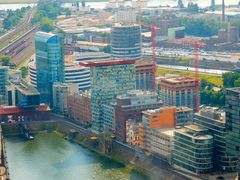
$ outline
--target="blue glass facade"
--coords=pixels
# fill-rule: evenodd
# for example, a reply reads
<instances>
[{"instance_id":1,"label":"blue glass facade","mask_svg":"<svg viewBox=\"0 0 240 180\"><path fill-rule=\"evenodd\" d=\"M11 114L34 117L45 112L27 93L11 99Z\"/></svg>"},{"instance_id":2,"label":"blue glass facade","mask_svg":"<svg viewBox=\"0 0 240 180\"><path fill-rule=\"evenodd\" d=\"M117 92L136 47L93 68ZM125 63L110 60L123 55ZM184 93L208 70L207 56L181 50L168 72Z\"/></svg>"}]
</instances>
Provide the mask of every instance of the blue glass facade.
<instances>
[{"instance_id":1,"label":"blue glass facade","mask_svg":"<svg viewBox=\"0 0 240 180\"><path fill-rule=\"evenodd\" d=\"M52 105L52 88L54 83L59 82L64 82L64 61L62 43L61 38L58 36L53 34L41 32L37 32L35 36L36 61L37 77L37 89L39 90L40 94L40 99L41 103L47 103L51 105Z\"/></svg>"},{"instance_id":2,"label":"blue glass facade","mask_svg":"<svg viewBox=\"0 0 240 180\"><path fill-rule=\"evenodd\" d=\"M0 67L0 105L3 104L5 104L5 92L6 92L5 88L8 82L8 67Z\"/></svg>"}]
</instances>

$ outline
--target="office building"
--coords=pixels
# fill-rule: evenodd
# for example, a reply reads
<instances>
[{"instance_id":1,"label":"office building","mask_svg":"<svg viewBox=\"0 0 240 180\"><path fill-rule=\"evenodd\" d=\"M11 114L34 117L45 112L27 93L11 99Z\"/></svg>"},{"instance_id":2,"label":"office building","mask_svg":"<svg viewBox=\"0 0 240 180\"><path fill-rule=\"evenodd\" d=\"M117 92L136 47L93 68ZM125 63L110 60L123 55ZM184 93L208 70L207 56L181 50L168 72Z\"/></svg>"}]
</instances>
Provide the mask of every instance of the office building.
<instances>
[{"instance_id":1,"label":"office building","mask_svg":"<svg viewBox=\"0 0 240 180\"><path fill-rule=\"evenodd\" d=\"M175 128L154 128L156 129L152 129L150 136L151 148L151 154L153 154L160 157L170 163L171 163L173 147L173 140Z\"/></svg>"},{"instance_id":2,"label":"office building","mask_svg":"<svg viewBox=\"0 0 240 180\"><path fill-rule=\"evenodd\" d=\"M75 84L59 83L55 83L53 86L53 107L54 111L62 113L67 113L67 99L68 95L70 95L78 92L78 86Z\"/></svg>"},{"instance_id":3,"label":"office building","mask_svg":"<svg viewBox=\"0 0 240 180\"><path fill-rule=\"evenodd\" d=\"M64 64L63 49L62 42L60 37L54 34L42 32L37 32L35 36L35 42L36 64L36 69L37 89L39 90L40 94L40 98L41 102L46 103L50 103L51 106L52 104L52 92L53 84L57 82L63 82L64 80Z\"/></svg>"},{"instance_id":4,"label":"office building","mask_svg":"<svg viewBox=\"0 0 240 180\"><path fill-rule=\"evenodd\" d=\"M75 120L75 121L84 126L87 127L91 124L92 113L91 112L91 93L88 91L87 91L83 93L77 93L69 95L68 96L67 101L67 105L68 111L67 109L68 115L68 117Z\"/></svg>"},{"instance_id":5,"label":"office building","mask_svg":"<svg viewBox=\"0 0 240 180\"><path fill-rule=\"evenodd\" d=\"M154 109L159 108L162 104L157 98L157 97L156 93L147 91L135 90L131 91L128 91L126 94L117 96L116 101L115 109L116 137L119 141L126 142L126 121L130 119L134 120L137 122L141 122L142 120L142 111L144 111L150 109Z\"/></svg>"},{"instance_id":6,"label":"office building","mask_svg":"<svg viewBox=\"0 0 240 180\"><path fill-rule=\"evenodd\" d=\"M0 69L0 105L5 104L6 102L6 86L8 83L8 67L1 66Z\"/></svg>"},{"instance_id":7,"label":"office building","mask_svg":"<svg viewBox=\"0 0 240 180\"><path fill-rule=\"evenodd\" d=\"M113 132L114 132L115 128L115 111L114 104L110 103L112 104L104 104L103 107L103 125L104 131Z\"/></svg>"},{"instance_id":8,"label":"office building","mask_svg":"<svg viewBox=\"0 0 240 180\"><path fill-rule=\"evenodd\" d=\"M128 59L141 60L142 56L141 38L141 27L138 25L123 25L117 24L112 27L111 36L111 49L112 57L115 59Z\"/></svg>"},{"instance_id":9,"label":"office building","mask_svg":"<svg viewBox=\"0 0 240 180\"><path fill-rule=\"evenodd\" d=\"M176 108L174 107L163 107L159 109L147 110L142 112L142 126L140 129L140 147L150 153L151 151L151 136L153 129L162 128L174 128L175 126L175 118Z\"/></svg>"},{"instance_id":10,"label":"office building","mask_svg":"<svg viewBox=\"0 0 240 180\"><path fill-rule=\"evenodd\" d=\"M169 153L170 148L170 144L168 144L169 147L165 147L168 149L164 149L161 147L162 145L161 139L169 143L172 137L170 131L168 133L168 130L172 130L176 127L183 127L184 125L192 123L193 117L193 112L191 109L184 107L160 107L162 108L143 111L142 114L142 124L140 127L140 147L150 153L154 153L163 155L167 161L170 161L169 156L165 157L167 156L165 155ZM157 147L153 147L158 145L157 144L161 145L161 146ZM163 132L163 134L162 134L159 132ZM161 138L159 135L161 134ZM161 151L161 153L158 152Z\"/></svg>"},{"instance_id":11,"label":"office building","mask_svg":"<svg viewBox=\"0 0 240 180\"><path fill-rule=\"evenodd\" d=\"M154 82L154 78L153 73L154 75L153 69L153 65L152 61L137 61L135 65L136 65L136 88L140 90L144 90L151 91L153 90Z\"/></svg>"},{"instance_id":12,"label":"office building","mask_svg":"<svg viewBox=\"0 0 240 180\"><path fill-rule=\"evenodd\" d=\"M115 12L114 17L114 22L119 23L135 23L137 19L137 14L136 10L131 8L126 8L128 9L119 9L119 10Z\"/></svg>"},{"instance_id":13,"label":"office building","mask_svg":"<svg viewBox=\"0 0 240 180\"><path fill-rule=\"evenodd\" d=\"M92 129L98 132L103 131L104 124L103 119L103 104L110 104L114 102L117 95L125 94L130 90L136 89L136 80L135 60L113 60L111 61L90 61L80 62L80 65L87 67L90 67L91 77L91 97L92 119Z\"/></svg>"},{"instance_id":14,"label":"office building","mask_svg":"<svg viewBox=\"0 0 240 180\"><path fill-rule=\"evenodd\" d=\"M182 126L182 127L188 124L191 124L193 121L193 110L187 107L177 107L176 109L175 120L176 126Z\"/></svg>"},{"instance_id":15,"label":"office building","mask_svg":"<svg viewBox=\"0 0 240 180\"><path fill-rule=\"evenodd\" d=\"M11 82L6 88L8 105L11 106L17 106L21 108L23 108L38 107L40 104L40 94L38 90L34 87L26 83L25 81L21 80L16 82Z\"/></svg>"},{"instance_id":16,"label":"office building","mask_svg":"<svg viewBox=\"0 0 240 180\"><path fill-rule=\"evenodd\" d=\"M226 149L228 154L237 158L238 158L238 162L237 169L239 173L240 171L240 115L239 111L240 107L240 88L238 87L234 87L236 88L231 88L227 89L226 94L225 102L226 120Z\"/></svg>"},{"instance_id":17,"label":"office building","mask_svg":"<svg viewBox=\"0 0 240 180\"><path fill-rule=\"evenodd\" d=\"M161 78L160 83L160 98L163 102L164 107L165 106L174 106L178 107L183 106L188 107L194 110L194 112L196 111L196 107L200 105L198 104L200 103L196 104L196 96L199 96L196 85L196 83L195 79L191 77L179 76L168 76L170 77Z\"/></svg>"},{"instance_id":18,"label":"office building","mask_svg":"<svg viewBox=\"0 0 240 180\"><path fill-rule=\"evenodd\" d=\"M207 173L212 172L213 168L213 137L209 134L208 130L200 127L196 125L188 125L183 128L179 129L176 129L174 133L174 137L173 160L172 158L174 167L182 169L195 174Z\"/></svg>"},{"instance_id":19,"label":"office building","mask_svg":"<svg viewBox=\"0 0 240 180\"><path fill-rule=\"evenodd\" d=\"M83 91L89 90L91 86L90 81L90 69L86 67L80 66L76 63L74 62L72 63L65 63L64 74L64 83L73 84L74 84L78 85L78 89L80 92ZM30 81L33 86L37 87L36 70L36 65L34 61L28 64L29 70Z\"/></svg>"},{"instance_id":20,"label":"office building","mask_svg":"<svg viewBox=\"0 0 240 180\"><path fill-rule=\"evenodd\" d=\"M214 167L217 168L222 171L235 171L236 169L237 162L235 158L228 155L227 156L226 147L226 129L225 112L214 107L207 107L203 106L198 113L195 113L194 118L194 124L199 125L200 127L208 129L210 134L213 136L213 144L214 142L213 152L214 158L213 156L214 163Z\"/></svg>"}]
</instances>

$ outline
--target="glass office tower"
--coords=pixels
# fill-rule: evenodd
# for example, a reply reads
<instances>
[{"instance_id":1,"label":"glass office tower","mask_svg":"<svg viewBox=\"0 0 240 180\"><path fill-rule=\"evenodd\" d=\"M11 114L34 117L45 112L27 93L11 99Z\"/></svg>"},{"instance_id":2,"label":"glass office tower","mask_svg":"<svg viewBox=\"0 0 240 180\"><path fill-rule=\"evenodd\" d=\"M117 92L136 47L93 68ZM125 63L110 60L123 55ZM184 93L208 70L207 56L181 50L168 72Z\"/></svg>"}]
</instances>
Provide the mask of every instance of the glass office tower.
<instances>
[{"instance_id":1,"label":"glass office tower","mask_svg":"<svg viewBox=\"0 0 240 180\"><path fill-rule=\"evenodd\" d=\"M54 83L59 82L64 82L64 64L63 49L62 42L60 37L54 34L42 32L37 32L35 36L35 42L36 58L37 80L37 89L39 90L40 94L40 99L41 103L47 103L51 105L52 105L52 88Z\"/></svg>"},{"instance_id":2,"label":"glass office tower","mask_svg":"<svg viewBox=\"0 0 240 180\"><path fill-rule=\"evenodd\" d=\"M8 67L3 66L1 67L0 68L0 105L3 104L5 104L6 103L5 98L6 92L5 88L8 82Z\"/></svg>"}]
</instances>

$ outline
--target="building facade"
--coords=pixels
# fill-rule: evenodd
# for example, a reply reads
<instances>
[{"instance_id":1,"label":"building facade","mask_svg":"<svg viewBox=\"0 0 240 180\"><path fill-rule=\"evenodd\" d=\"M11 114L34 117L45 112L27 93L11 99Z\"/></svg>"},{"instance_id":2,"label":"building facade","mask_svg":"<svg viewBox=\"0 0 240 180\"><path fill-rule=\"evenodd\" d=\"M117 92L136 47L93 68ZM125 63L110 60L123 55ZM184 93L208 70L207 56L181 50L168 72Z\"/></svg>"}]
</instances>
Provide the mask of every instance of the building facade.
<instances>
[{"instance_id":1,"label":"building facade","mask_svg":"<svg viewBox=\"0 0 240 180\"><path fill-rule=\"evenodd\" d=\"M154 78L153 65L152 61L137 61L135 65L136 65L136 88L140 90L143 90L152 91L154 87Z\"/></svg>"},{"instance_id":2,"label":"building facade","mask_svg":"<svg viewBox=\"0 0 240 180\"><path fill-rule=\"evenodd\" d=\"M109 104L114 102L117 95L125 94L127 91L132 90L136 88L136 75L135 77L136 72L134 62L135 64L135 60L114 60L112 61L90 61L80 62L80 65L90 67L91 75L91 97L92 119L92 126L93 130L99 132L103 131L104 126L103 117L103 104Z\"/></svg>"},{"instance_id":3,"label":"building facade","mask_svg":"<svg viewBox=\"0 0 240 180\"><path fill-rule=\"evenodd\" d=\"M214 161L214 167L215 167L222 171L234 171L236 170L237 160L227 154L226 149L226 129L225 112L213 107L202 107L198 113L195 113L194 118L194 124L196 124L203 128L209 129L209 133L213 136L213 141L214 145L213 149L214 155L213 159Z\"/></svg>"},{"instance_id":4,"label":"building facade","mask_svg":"<svg viewBox=\"0 0 240 180\"><path fill-rule=\"evenodd\" d=\"M78 86L75 84L57 83L56 82L53 86L53 107L54 111L62 113L67 113L67 99L68 95L70 95L78 92Z\"/></svg>"},{"instance_id":5,"label":"building facade","mask_svg":"<svg viewBox=\"0 0 240 180\"><path fill-rule=\"evenodd\" d=\"M133 146L137 146L137 148L140 144L139 139L139 130L141 126L141 122L137 122L134 120L130 119L126 121L126 141L129 145Z\"/></svg>"},{"instance_id":6,"label":"building facade","mask_svg":"<svg viewBox=\"0 0 240 180\"><path fill-rule=\"evenodd\" d=\"M225 101L226 119L226 149L228 154L236 157L237 159L238 157L238 162L237 169L239 173L240 171L240 132L239 134L240 126L240 115L239 111L240 103L240 88L238 87L234 88L227 89Z\"/></svg>"},{"instance_id":7,"label":"building facade","mask_svg":"<svg viewBox=\"0 0 240 180\"><path fill-rule=\"evenodd\" d=\"M64 73L64 77L65 83L72 84L77 84L78 86L79 91L84 91L89 90L91 86L90 81L90 69L79 65L75 63L65 63ZM30 81L33 86L37 87L37 77L36 79L37 74L36 69L36 63L33 61L28 64L29 70Z\"/></svg>"},{"instance_id":8,"label":"building facade","mask_svg":"<svg viewBox=\"0 0 240 180\"><path fill-rule=\"evenodd\" d=\"M160 87L160 98L163 102L164 106L174 106L178 107L183 106L188 107L194 110L194 112L196 111L196 107L199 106L199 101L197 105L196 97L199 96L199 92L197 95L198 90L197 92L196 82L194 78L182 76L171 76L173 77L169 77L161 78L160 83L159 81Z\"/></svg>"},{"instance_id":9,"label":"building facade","mask_svg":"<svg viewBox=\"0 0 240 180\"><path fill-rule=\"evenodd\" d=\"M173 165L178 168L197 174L206 173L211 172L213 169L213 138L210 134L209 136L208 130L200 127L196 125L188 125L183 128L175 130L174 135L173 161Z\"/></svg>"},{"instance_id":10,"label":"building facade","mask_svg":"<svg viewBox=\"0 0 240 180\"><path fill-rule=\"evenodd\" d=\"M142 52L141 41L142 43L141 36L141 27L138 25L131 25L127 26L116 24L118 25L116 25L112 27L111 36L111 49L112 57L115 59L129 59L140 60L142 57Z\"/></svg>"},{"instance_id":11,"label":"building facade","mask_svg":"<svg viewBox=\"0 0 240 180\"><path fill-rule=\"evenodd\" d=\"M39 90L40 94L40 98L41 102L46 103L50 103L51 106L52 104L52 88L54 83L59 82L63 82L64 80L64 66L63 47L62 42L60 37L54 34L42 32L37 32L35 36L35 41L36 63L36 69L37 89Z\"/></svg>"},{"instance_id":12,"label":"building facade","mask_svg":"<svg viewBox=\"0 0 240 180\"><path fill-rule=\"evenodd\" d=\"M174 107L161 107L163 108L144 111L143 110L142 121L142 126L140 129L140 147L150 153L151 153L151 135L153 130L159 128L174 128L175 126L175 118L176 108Z\"/></svg>"},{"instance_id":13,"label":"building facade","mask_svg":"<svg viewBox=\"0 0 240 180\"><path fill-rule=\"evenodd\" d=\"M92 116L91 109L91 93L88 91L87 91L83 93L77 93L70 95L69 94L67 100L68 116L72 119L73 119L83 126L89 126L91 123Z\"/></svg>"},{"instance_id":14,"label":"building facade","mask_svg":"<svg viewBox=\"0 0 240 180\"><path fill-rule=\"evenodd\" d=\"M116 138L121 141L124 142L126 141L126 121L129 119L135 120L137 122L141 122L142 120L142 111L144 111L150 109L154 109L159 108L162 104L158 99L156 93L152 92L137 90L132 90L134 91L130 91L123 95L117 96L116 100L115 111L116 134Z\"/></svg>"},{"instance_id":15,"label":"building facade","mask_svg":"<svg viewBox=\"0 0 240 180\"><path fill-rule=\"evenodd\" d=\"M153 129L150 136L151 148L151 153L155 155L159 156L168 162L171 163L173 147L173 143L174 131L176 129L172 128L168 129L169 128L155 128L157 129Z\"/></svg>"},{"instance_id":16,"label":"building facade","mask_svg":"<svg viewBox=\"0 0 240 180\"><path fill-rule=\"evenodd\" d=\"M6 102L6 87L8 83L8 67L6 67L2 66L1 68L0 66L0 105L5 104Z\"/></svg>"}]
</instances>

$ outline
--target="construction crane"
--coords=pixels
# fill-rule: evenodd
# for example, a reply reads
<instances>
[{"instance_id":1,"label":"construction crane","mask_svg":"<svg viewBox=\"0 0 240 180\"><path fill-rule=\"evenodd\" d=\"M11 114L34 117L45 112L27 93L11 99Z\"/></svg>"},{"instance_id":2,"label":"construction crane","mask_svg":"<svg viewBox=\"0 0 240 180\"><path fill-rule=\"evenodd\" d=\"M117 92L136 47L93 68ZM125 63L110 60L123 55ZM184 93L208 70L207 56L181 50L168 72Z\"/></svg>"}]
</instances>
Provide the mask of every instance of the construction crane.
<instances>
[{"instance_id":1,"label":"construction crane","mask_svg":"<svg viewBox=\"0 0 240 180\"><path fill-rule=\"evenodd\" d=\"M189 45L193 46L194 52L194 62L195 72L194 76L195 80L196 96L195 103L196 103L196 107L195 111L198 112L199 110L199 102L200 104L199 97L200 97L199 90L199 70L198 72L199 64L199 50L202 46L203 47L208 45L200 42L200 41L192 39L193 38L181 38L183 39L178 39L173 42L174 44L178 44Z\"/></svg>"},{"instance_id":2,"label":"construction crane","mask_svg":"<svg viewBox=\"0 0 240 180\"><path fill-rule=\"evenodd\" d=\"M159 28L155 25L154 24L150 25L148 24L142 23L142 17L141 4L142 0L138 0L138 10L137 23L138 25L147 27L151 29L152 48L152 55L153 71L153 89L155 92L156 88L156 34L157 30L160 30L160 28Z\"/></svg>"}]
</instances>

